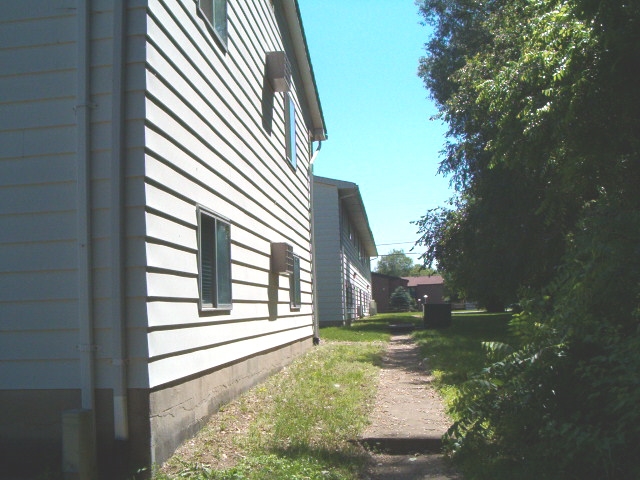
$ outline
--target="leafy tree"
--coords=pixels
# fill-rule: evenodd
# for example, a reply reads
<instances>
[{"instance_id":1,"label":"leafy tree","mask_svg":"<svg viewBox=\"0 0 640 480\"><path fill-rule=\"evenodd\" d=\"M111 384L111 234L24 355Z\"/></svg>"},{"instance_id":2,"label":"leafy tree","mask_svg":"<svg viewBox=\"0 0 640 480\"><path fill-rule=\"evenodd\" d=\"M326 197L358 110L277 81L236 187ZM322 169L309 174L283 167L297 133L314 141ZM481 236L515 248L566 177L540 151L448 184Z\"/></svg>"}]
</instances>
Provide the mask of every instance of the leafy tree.
<instances>
[{"instance_id":1,"label":"leafy tree","mask_svg":"<svg viewBox=\"0 0 640 480\"><path fill-rule=\"evenodd\" d=\"M389 304L391 311L398 312L404 312L412 310L413 300L407 289L399 285L392 293L390 299Z\"/></svg>"},{"instance_id":2,"label":"leafy tree","mask_svg":"<svg viewBox=\"0 0 640 480\"><path fill-rule=\"evenodd\" d=\"M414 264L411 268L410 272L406 276L412 277L427 276L437 275L438 271L430 267L426 267L421 264Z\"/></svg>"},{"instance_id":3,"label":"leafy tree","mask_svg":"<svg viewBox=\"0 0 640 480\"><path fill-rule=\"evenodd\" d=\"M456 458L481 464L469 478L522 478L571 479L576 478L639 479L640 469L634 460L640 452L640 419L634 406L640 399L637 377L640 342L640 218L640 89L636 88L640 70L640 3L608 0L423 0L420 11L435 30L419 71L450 130L439 172L450 176L457 193L448 207L430 211L418 222L426 265L436 262L458 288L496 305L520 298L526 311L513 322L523 344L492 349L498 361L473 378L454 406L458 421L450 434Z\"/></svg>"},{"instance_id":4,"label":"leafy tree","mask_svg":"<svg viewBox=\"0 0 640 480\"><path fill-rule=\"evenodd\" d=\"M387 254L382 256L378 262L376 272L381 274L400 277L409 275L413 266L413 260L401 249L393 249Z\"/></svg>"}]
</instances>

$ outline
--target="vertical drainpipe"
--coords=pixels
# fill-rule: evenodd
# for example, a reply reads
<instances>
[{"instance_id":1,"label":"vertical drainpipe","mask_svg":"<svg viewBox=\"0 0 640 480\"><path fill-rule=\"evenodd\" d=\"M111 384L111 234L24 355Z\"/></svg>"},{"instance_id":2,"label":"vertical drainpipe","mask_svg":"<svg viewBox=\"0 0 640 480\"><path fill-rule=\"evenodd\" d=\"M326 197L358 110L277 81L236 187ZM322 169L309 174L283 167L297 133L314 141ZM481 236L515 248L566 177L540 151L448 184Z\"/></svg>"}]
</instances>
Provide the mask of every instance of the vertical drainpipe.
<instances>
[{"instance_id":1,"label":"vertical drainpipe","mask_svg":"<svg viewBox=\"0 0 640 480\"><path fill-rule=\"evenodd\" d=\"M77 102L76 106L77 132L77 194L78 206L77 210L78 262L78 306L79 340L81 387L81 405L84 410L93 410L95 401L94 350L93 313L92 290L93 286L91 236L91 168L90 143L90 0L78 0L77 15L78 38L77 43L78 66L77 73Z\"/></svg>"},{"instance_id":2,"label":"vertical drainpipe","mask_svg":"<svg viewBox=\"0 0 640 480\"><path fill-rule=\"evenodd\" d=\"M115 448L114 455L122 471L128 467L128 444L129 434L128 421L126 325L125 320L126 311L124 241L124 158L124 134L125 58L126 20L124 0L115 0L113 14L112 99L111 126L112 135L111 154L111 195L110 214L111 245L112 337L113 350L112 355L114 435Z\"/></svg>"},{"instance_id":3,"label":"vertical drainpipe","mask_svg":"<svg viewBox=\"0 0 640 480\"><path fill-rule=\"evenodd\" d=\"M320 336L319 331L317 284L316 260L314 211L313 204L314 189L313 166L316 158L321 148L322 143L320 140L317 148L310 159L309 168L310 190L310 209L311 231L311 242L312 264L312 284L313 306L313 330L314 336L313 340L314 344L318 344Z\"/></svg>"},{"instance_id":4,"label":"vertical drainpipe","mask_svg":"<svg viewBox=\"0 0 640 480\"><path fill-rule=\"evenodd\" d=\"M91 235L92 231L91 212L92 203L91 186L90 83L91 53L90 0L77 0L76 15L77 77L75 109L77 132L76 147L77 176L76 181L77 208L76 212L77 240L77 294L78 346L81 399L81 408L62 412L62 468L65 480L78 478L97 479L95 404L95 354L96 346L94 340L92 254Z\"/></svg>"}]
</instances>

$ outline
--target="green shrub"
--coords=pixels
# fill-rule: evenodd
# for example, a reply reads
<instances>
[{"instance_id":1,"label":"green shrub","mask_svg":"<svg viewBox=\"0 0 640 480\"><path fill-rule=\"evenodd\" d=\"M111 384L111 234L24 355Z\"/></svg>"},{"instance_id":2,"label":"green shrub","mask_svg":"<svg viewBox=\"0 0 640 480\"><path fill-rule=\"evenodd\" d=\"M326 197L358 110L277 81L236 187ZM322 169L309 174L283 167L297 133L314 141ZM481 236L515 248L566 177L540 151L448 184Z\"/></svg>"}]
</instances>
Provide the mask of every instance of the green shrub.
<instances>
[{"instance_id":1,"label":"green shrub","mask_svg":"<svg viewBox=\"0 0 640 480\"><path fill-rule=\"evenodd\" d=\"M590 478L624 480L640 478L640 396L640 246L640 212L603 201L588 208L571 243L564 265L546 295L525 304L525 312L512 320L512 326L526 344L514 350L500 343L486 344L494 362L467 382L452 407L457 421L448 433L448 449L466 468L466 478L552 479L565 480Z\"/></svg>"},{"instance_id":2,"label":"green shrub","mask_svg":"<svg viewBox=\"0 0 640 480\"><path fill-rule=\"evenodd\" d=\"M412 310L413 299L406 288L400 286L395 289L390 298L389 304L392 311L397 312L407 312Z\"/></svg>"}]
</instances>

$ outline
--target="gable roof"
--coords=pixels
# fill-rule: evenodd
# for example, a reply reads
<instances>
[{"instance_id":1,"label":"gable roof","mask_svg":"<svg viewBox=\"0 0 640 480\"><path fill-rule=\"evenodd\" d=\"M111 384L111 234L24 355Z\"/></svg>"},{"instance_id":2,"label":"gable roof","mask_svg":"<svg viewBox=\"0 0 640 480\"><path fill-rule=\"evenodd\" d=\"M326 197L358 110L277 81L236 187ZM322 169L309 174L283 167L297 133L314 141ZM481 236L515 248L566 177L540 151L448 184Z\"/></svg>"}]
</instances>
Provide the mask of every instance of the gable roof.
<instances>
[{"instance_id":1,"label":"gable roof","mask_svg":"<svg viewBox=\"0 0 640 480\"><path fill-rule=\"evenodd\" d=\"M444 284L443 276L438 275L432 275L428 276L408 277L401 277L408 280L408 287L413 287L421 285L433 285Z\"/></svg>"},{"instance_id":2,"label":"gable roof","mask_svg":"<svg viewBox=\"0 0 640 480\"><path fill-rule=\"evenodd\" d=\"M322 141L327 139L327 133L321 106L314 74L299 7L297 0L282 0L282 4L287 24L288 24L293 43L298 68L302 79L304 91L310 110L312 124L311 128L312 138L313 141Z\"/></svg>"}]
</instances>

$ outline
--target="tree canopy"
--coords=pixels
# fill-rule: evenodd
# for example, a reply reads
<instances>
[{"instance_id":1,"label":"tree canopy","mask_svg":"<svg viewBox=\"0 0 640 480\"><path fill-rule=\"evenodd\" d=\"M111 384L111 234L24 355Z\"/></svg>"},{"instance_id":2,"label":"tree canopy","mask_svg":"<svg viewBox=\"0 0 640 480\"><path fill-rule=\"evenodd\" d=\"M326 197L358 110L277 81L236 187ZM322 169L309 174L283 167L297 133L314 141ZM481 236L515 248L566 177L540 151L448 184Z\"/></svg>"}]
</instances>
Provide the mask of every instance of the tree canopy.
<instances>
[{"instance_id":1,"label":"tree canopy","mask_svg":"<svg viewBox=\"0 0 640 480\"><path fill-rule=\"evenodd\" d=\"M437 264L454 286L487 305L499 306L518 299L526 309L513 323L523 342L511 354L485 369L455 406L462 416L450 434L455 455L480 462L487 477L509 470L508 478L576 479L581 478L640 479L640 466L634 461L640 453L640 386L636 380L640 365L640 90L640 2L605 0L423 0L420 13L434 29L418 70L439 110L438 117L450 127L439 171L450 178L457 192L449 205L430 211L417 221L426 265Z\"/></svg>"},{"instance_id":2,"label":"tree canopy","mask_svg":"<svg viewBox=\"0 0 640 480\"><path fill-rule=\"evenodd\" d=\"M378 263L375 271L381 274L393 276L404 277L411 276L411 277L427 275L432 275L436 273L435 269L420 264L416 264L410 256L405 253L403 249L393 249L387 255L382 255Z\"/></svg>"},{"instance_id":3,"label":"tree canopy","mask_svg":"<svg viewBox=\"0 0 640 480\"><path fill-rule=\"evenodd\" d=\"M578 1L465 1L426 0L420 8L426 20L436 28L419 71L439 109L439 117L449 124L448 139L439 172L450 176L458 194L449 207L432 210L417 222L423 236L420 241L426 248L424 261L448 273L456 287L479 299L492 298L502 303L514 301L520 287L539 287L547 283L563 256L566 236L571 233L585 205L605 194L634 194L640 167L637 162L640 128L637 111L640 104L640 89L636 88L640 68L638 6L616 2Z\"/></svg>"},{"instance_id":4,"label":"tree canopy","mask_svg":"<svg viewBox=\"0 0 640 480\"><path fill-rule=\"evenodd\" d=\"M376 272L381 274L401 277L409 275L414 265L413 260L401 249L393 249L387 254L381 256L376 268Z\"/></svg>"}]
</instances>

